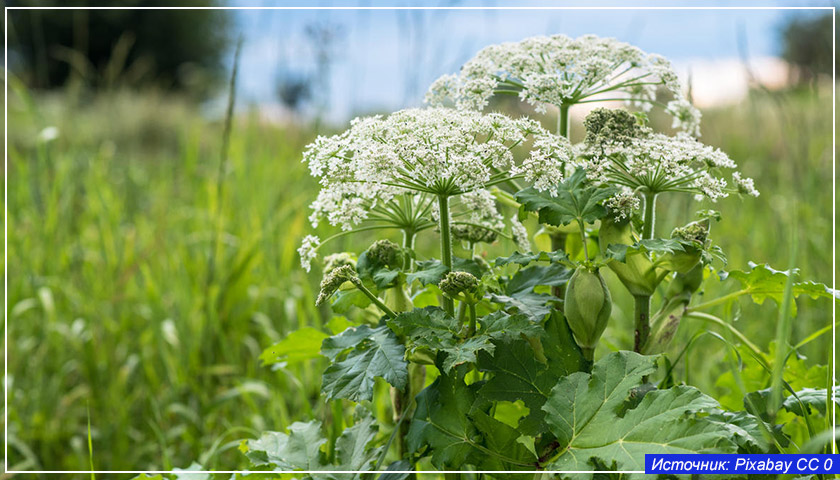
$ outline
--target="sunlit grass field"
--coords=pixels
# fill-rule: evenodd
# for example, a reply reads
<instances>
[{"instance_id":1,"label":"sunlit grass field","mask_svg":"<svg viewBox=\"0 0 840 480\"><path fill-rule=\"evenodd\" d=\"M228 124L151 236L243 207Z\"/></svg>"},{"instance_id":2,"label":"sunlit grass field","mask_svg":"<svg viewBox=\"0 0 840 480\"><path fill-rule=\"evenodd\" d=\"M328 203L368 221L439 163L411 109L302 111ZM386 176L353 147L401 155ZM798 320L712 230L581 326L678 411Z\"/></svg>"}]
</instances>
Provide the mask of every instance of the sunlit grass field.
<instances>
[{"instance_id":1,"label":"sunlit grass field","mask_svg":"<svg viewBox=\"0 0 840 480\"><path fill-rule=\"evenodd\" d=\"M330 311L313 306L320 275L300 270L296 249L301 238L312 231L306 219L318 186L300 161L302 149L317 134L311 125L279 126L264 123L256 113L237 115L228 158L221 162L222 123L216 114L175 97L157 93L104 92L92 97L68 93L37 96L14 84L9 96L8 221L8 275L9 469L89 470L88 421L94 466L98 469L169 469L197 462L210 469L245 468L248 460L238 451L239 442L264 430L281 430L293 421L324 417L318 361L293 364L270 371L257 360L262 350L303 325L329 330ZM725 217L712 228L712 236L728 255L729 265L718 269L748 269L748 261L789 269L791 238L799 245L795 264L804 278L830 284L832 269L831 97L809 91L780 94L755 93L738 106L704 112L703 141L727 151L762 192L758 199L729 198L717 206L661 199L658 235L664 236L699 207L721 209ZM718 380L730 367L726 345L709 336L696 341L677 369L681 378L718 397L727 393ZM769 300L759 307L743 299L735 309L717 311L766 352L775 334L776 306ZM831 323L831 302L801 300L790 343L794 344ZM617 349L630 346L632 299L613 281L612 292L621 303L604 338ZM803 348L806 365L830 363L830 335L824 335ZM328 251L363 250L373 238L353 237L354 244L331 243ZM685 339L710 326L686 319L679 334ZM711 288L733 288L713 282Z\"/></svg>"}]
</instances>

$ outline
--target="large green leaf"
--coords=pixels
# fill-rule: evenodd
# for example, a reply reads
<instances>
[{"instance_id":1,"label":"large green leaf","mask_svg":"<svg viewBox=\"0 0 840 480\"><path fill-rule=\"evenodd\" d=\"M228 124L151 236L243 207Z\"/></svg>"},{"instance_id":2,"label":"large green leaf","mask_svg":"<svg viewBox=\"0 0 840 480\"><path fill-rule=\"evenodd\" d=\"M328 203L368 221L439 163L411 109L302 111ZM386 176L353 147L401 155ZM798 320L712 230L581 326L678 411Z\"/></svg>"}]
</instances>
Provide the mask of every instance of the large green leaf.
<instances>
[{"instance_id":1,"label":"large green leaf","mask_svg":"<svg viewBox=\"0 0 840 480\"><path fill-rule=\"evenodd\" d=\"M516 264L521 266L525 266L531 263L541 261L545 261L552 263L564 262L568 261L568 257L563 250L558 250L553 252L544 252L524 253L516 252L508 257L500 257L495 260L495 266L499 267L510 264Z\"/></svg>"},{"instance_id":2,"label":"large green leaf","mask_svg":"<svg viewBox=\"0 0 840 480\"><path fill-rule=\"evenodd\" d=\"M370 469L371 463L381 452L381 447L375 448L372 444L378 432L377 420L371 415L365 415L352 426L346 429L336 441L336 461L339 467L334 470L353 470L357 471Z\"/></svg>"},{"instance_id":3,"label":"large green leaf","mask_svg":"<svg viewBox=\"0 0 840 480\"><path fill-rule=\"evenodd\" d=\"M733 453L738 448L732 439L730 430L716 422L700 417L695 413L716 409L719 404L693 387L682 386L648 392L637 406L625 410L625 402L632 389L655 370L655 359L630 352L617 352L604 357L595 365L591 374L575 373L563 378L553 389L543 408L547 415L545 420L560 445L559 454L546 468L556 470L593 470L595 465L612 465L621 470L644 470L644 455L655 453ZM630 474L630 478L643 478L642 474Z\"/></svg>"},{"instance_id":4,"label":"large green leaf","mask_svg":"<svg viewBox=\"0 0 840 480\"><path fill-rule=\"evenodd\" d=\"M560 286L568 283L573 271L558 262L546 266L536 265L520 269L504 286L504 294L492 294L490 297L493 302L504 305L506 309L510 309L528 316L533 322L539 322L555 309L548 303L558 301L553 295L535 292L535 288L539 286Z\"/></svg>"},{"instance_id":5,"label":"large green leaf","mask_svg":"<svg viewBox=\"0 0 840 480\"><path fill-rule=\"evenodd\" d=\"M829 402L829 398L828 389L820 389L806 388L796 392L796 396L791 395L784 400L783 407L790 412L803 417L806 412L803 412L803 405L810 415L812 409L821 415L825 416L827 403ZM834 401L836 406L840 407L840 386L834 388Z\"/></svg>"},{"instance_id":6,"label":"large green leaf","mask_svg":"<svg viewBox=\"0 0 840 480\"><path fill-rule=\"evenodd\" d=\"M578 220L585 223L593 223L606 215L606 208L602 205L603 201L615 194L616 190L610 187L601 188L586 184L586 172L582 169L577 169L575 173L559 185L555 191L539 191L532 187L520 191L515 194L515 198L527 211L537 211L539 215L539 222L556 226L565 225Z\"/></svg>"},{"instance_id":7,"label":"large green leaf","mask_svg":"<svg viewBox=\"0 0 840 480\"><path fill-rule=\"evenodd\" d=\"M542 357L542 362L535 353L535 345L531 342L519 339L496 343L496 348L492 355L486 352L480 352L478 365L481 370L493 374L479 392L481 403L504 401L513 402L522 401L529 412L520 422L518 428L523 434L535 436L546 429L543 421L545 414L542 408L551 390L561 377L585 369L587 364L573 338L565 321L559 314L555 314L547 321L545 331L537 345L537 349Z\"/></svg>"},{"instance_id":8,"label":"large green leaf","mask_svg":"<svg viewBox=\"0 0 840 480\"><path fill-rule=\"evenodd\" d=\"M475 400L477 385L467 386L455 371L454 374L442 374L416 397L417 406L411 422L407 438L409 449L418 452L428 445L432 453L432 463L439 468L465 465L476 455L481 453L477 447L478 431L468 416Z\"/></svg>"},{"instance_id":9,"label":"large green leaf","mask_svg":"<svg viewBox=\"0 0 840 480\"><path fill-rule=\"evenodd\" d=\"M298 362L319 357L322 343L329 335L317 329L310 327L305 327L291 333L287 337L263 351L259 358L265 365L269 365L281 362Z\"/></svg>"},{"instance_id":10,"label":"large green leaf","mask_svg":"<svg viewBox=\"0 0 840 480\"><path fill-rule=\"evenodd\" d=\"M364 471L372 469L372 463L382 452L382 446L377 446L374 441L379 430L374 417L365 412L354 425L344 430L336 441L334 462L329 463L321 447L328 441L321 435L321 422L313 421L305 423L297 422L289 426L288 433L276 432L265 432L259 439L246 441L245 446L245 453L255 466L273 465L280 470L298 470L315 471L322 470L345 471ZM358 478L359 474L341 474L330 473L308 475L303 478L343 480Z\"/></svg>"},{"instance_id":11,"label":"large green leaf","mask_svg":"<svg viewBox=\"0 0 840 480\"><path fill-rule=\"evenodd\" d=\"M733 439L739 447L739 453L748 453L752 454L769 453L773 446L769 439L765 437L765 433L769 433L775 437L777 442L784 446L788 444L788 440L781 431L783 425L772 425L745 411L733 412L719 410L705 418L710 421L718 422L722 428L729 430Z\"/></svg>"},{"instance_id":12,"label":"large green leaf","mask_svg":"<svg viewBox=\"0 0 840 480\"><path fill-rule=\"evenodd\" d=\"M721 272L719 277L723 280L730 278L735 279L740 283L745 293L750 295L754 302L761 304L768 298L774 300L777 305L782 305L784 291L789 275L798 276L798 270L788 271L775 270L766 264L756 264L749 261L750 271L735 270L727 272ZM840 298L840 293L822 284L810 281L793 283L792 291L793 297L807 296L813 299L824 298ZM797 311L796 302L791 302L791 314L795 316Z\"/></svg>"},{"instance_id":13,"label":"large green leaf","mask_svg":"<svg viewBox=\"0 0 840 480\"><path fill-rule=\"evenodd\" d=\"M328 338L323 342L322 353L334 360L334 363L324 371L322 389L328 399L341 398L354 401L371 400L376 377L381 377L393 386L401 390L405 388L408 376L407 364L404 359L405 349L391 330L385 325L373 329L364 325L357 327L352 327L338 335ZM335 361L346 350L350 350L343 360Z\"/></svg>"},{"instance_id":14,"label":"large green leaf","mask_svg":"<svg viewBox=\"0 0 840 480\"><path fill-rule=\"evenodd\" d=\"M320 433L321 423L317 421L304 422L294 422L288 429L288 433L265 431L257 440L248 440L246 455L255 466L273 465L282 470L318 470L323 463L321 446L327 442Z\"/></svg>"},{"instance_id":15,"label":"large green leaf","mask_svg":"<svg viewBox=\"0 0 840 480\"><path fill-rule=\"evenodd\" d=\"M491 417L482 411L473 411L479 384L466 385L463 380L465 369L461 368L440 376L416 397L417 407L407 437L409 449L417 452L428 446L431 453L431 462L439 469L465 469L466 465L474 465L495 470L532 469L535 459L532 453L516 440L521 436L516 430Z\"/></svg>"},{"instance_id":16,"label":"large green leaf","mask_svg":"<svg viewBox=\"0 0 840 480\"><path fill-rule=\"evenodd\" d=\"M415 272L406 275L407 282L410 283L415 280L419 281L422 285L437 284L450 271L440 260L434 259L433 260L419 261ZM471 259L464 259L453 255L453 271L462 271L467 272L479 278L483 275L482 267L477 262Z\"/></svg>"},{"instance_id":17,"label":"large green leaf","mask_svg":"<svg viewBox=\"0 0 840 480\"><path fill-rule=\"evenodd\" d=\"M521 335L536 336L541 330L524 315L509 315L503 312L495 312L480 319L479 327L475 335L464 339L461 333L462 329L456 320L438 307L426 307L401 314L389 322L394 331L409 338L412 348L423 347L446 354L441 364L445 372L449 372L453 367L466 363L475 363L478 351L492 352L495 347L491 340L506 338L515 338Z\"/></svg>"},{"instance_id":18,"label":"large green leaf","mask_svg":"<svg viewBox=\"0 0 840 480\"><path fill-rule=\"evenodd\" d=\"M660 255L671 254L685 251L687 247L691 247L691 243L672 238L670 239L647 239L637 242L631 246L620 244L613 244L609 245L605 253L605 257L617 260L621 262L626 262L627 255L646 253L652 253L656 255Z\"/></svg>"}]
</instances>

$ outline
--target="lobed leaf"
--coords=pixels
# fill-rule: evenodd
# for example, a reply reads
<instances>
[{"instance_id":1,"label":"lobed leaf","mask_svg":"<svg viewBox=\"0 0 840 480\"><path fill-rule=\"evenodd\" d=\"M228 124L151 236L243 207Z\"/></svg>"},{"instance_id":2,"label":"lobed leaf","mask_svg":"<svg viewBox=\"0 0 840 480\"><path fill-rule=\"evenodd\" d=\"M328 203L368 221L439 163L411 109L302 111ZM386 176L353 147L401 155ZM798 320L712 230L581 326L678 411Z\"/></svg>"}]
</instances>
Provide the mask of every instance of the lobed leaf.
<instances>
[{"instance_id":1,"label":"lobed leaf","mask_svg":"<svg viewBox=\"0 0 840 480\"><path fill-rule=\"evenodd\" d=\"M569 260L567 254L562 250L558 250L553 252L547 252L525 253L515 252L511 256L505 257L499 257L496 259L494 264L498 267L510 264L516 264L521 266L525 266L534 262L545 261L552 263L565 262Z\"/></svg>"},{"instance_id":2,"label":"lobed leaf","mask_svg":"<svg viewBox=\"0 0 840 480\"><path fill-rule=\"evenodd\" d=\"M730 278L736 279L740 283L745 294L749 294L755 303L762 304L768 298L774 300L781 307L783 299L785 286L789 275L798 275L798 268L791 271L778 271L765 264L757 264L749 261L750 271L743 271L737 270L720 272L719 277L723 280ZM840 299L840 292L819 283L809 281L793 283L792 292L794 298L805 295L813 299L824 298ZM791 315L795 316L797 312L797 306L795 300L791 305Z\"/></svg>"},{"instance_id":3,"label":"lobed leaf","mask_svg":"<svg viewBox=\"0 0 840 480\"><path fill-rule=\"evenodd\" d=\"M247 441L247 448L246 455L255 466L272 465L284 470L318 470L322 464L321 447L327 442L320 433L321 423L317 421L296 422L289 426L288 433L265 431L258 439Z\"/></svg>"},{"instance_id":4,"label":"lobed leaf","mask_svg":"<svg viewBox=\"0 0 840 480\"><path fill-rule=\"evenodd\" d=\"M538 212L540 223L557 226L566 225L574 221L580 221L584 223L593 223L606 215L606 208L602 205L603 201L615 194L617 190L612 187L597 187L586 183L586 174L584 170L579 168L553 191L539 191L532 187L527 188L516 193L515 197L525 210Z\"/></svg>"},{"instance_id":5,"label":"lobed leaf","mask_svg":"<svg viewBox=\"0 0 840 480\"><path fill-rule=\"evenodd\" d=\"M541 322L553 309L548 303L558 300L552 295L537 293L534 289L538 286L560 286L567 283L574 272L558 262L546 266L536 265L520 269L504 286L504 294L491 294L490 298L493 302L502 304L530 317L533 322Z\"/></svg>"},{"instance_id":6,"label":"lobed leaf","mask_svg":"<svg viewBox=\"0 0 840 480\"><path fill-rule=\"evenodd\" d=\"M718 408L717 402L692 387L682 386L648 392L638 405L620 415L630 391L655 369L655 357L647 357L631 352L615 352L596 363L591 374L580 372L564 377L553 389L543 408L547 415L546 422L560 444L560 454L547 465L549 469L590 471L598 464L613 465L619 470L644 470L644 455L654 453L733 453L736 449L730 431L719 424L694 414ZM642 474L629 474L629 478L643 478Z\"/></svg>"},{"instance_id":7,"label":"lobed leaf","mask_svg":"<svg viewBox=\"0 0 840 480\"><path fill-rule=\"evenodd\" d=\"M324 371L322 389L328 399L340 398L358 402L364 400L371 400L376 377L380 377L399 390L405 389L408 377L407 363L404 359L405 349L391 330L385 325L373 329L364 325L357 327L353 327L338 335L324 340L321 352L335 362ZM350 349L343 361L335 361L341 353Z\"/></svg>"},{"instance_id":8,"label":"lobed leaf","mask_svg":"<svg viewBox=\"0 0 840 480\"><path fill-rule=\"evenodd\" d=\"M517 337L521 335L539 335L540 328L523 315L509 315L503 312L495 312L480 319L480 325L475 335L468 338L462 338L460 333L461 327L455 319L438 307L427 307L400 314L388 323L397 334L407 336L414 347L426 347L446 354L442 362L443 372L450 372L455 366L467 363L475 363L477 353L481 351L492 352L495 347L491 340Z\"/></svg>"},{"instance_id":9,"label":"lobed leaf","mask_svg":"<svg viewBox=\"0 0 840 480\"><path fill-rule=\"evenodd\" d=\"M503 401L514 402L520 399L530 412L520 422L518 426L521 433L534 436L545 430L544 420L545 414L542 408L551 390L561 377L584 369L588 366L564 319L557 313L550 318L538 345L539 353L543 357L543 361L538 360L533 343L522 339L514 339L494 342L496 347L493 352L480 352L478 360L480 370L494 374L483 386L479 392L480 399L483 403Z\"/></svg>"},{"instance_id":10,"label":"lobed leaf","mask_svg":"<svg viewBox=\"0 0 840 480\"><path fill-rule=\"evenodd\" d=\"M417 407L408 432L407 439L409 448L417 453L427 446L430 450L432 464L439 468L463 468L466 464L499 470L533 468L534 456L525 446L516 442L520 434L514 429L480 411L473 411L479 384L466 385L463 380L465 369L459 369L450 374L441 375L416 397Z\"/></svg>"}]
</instances>

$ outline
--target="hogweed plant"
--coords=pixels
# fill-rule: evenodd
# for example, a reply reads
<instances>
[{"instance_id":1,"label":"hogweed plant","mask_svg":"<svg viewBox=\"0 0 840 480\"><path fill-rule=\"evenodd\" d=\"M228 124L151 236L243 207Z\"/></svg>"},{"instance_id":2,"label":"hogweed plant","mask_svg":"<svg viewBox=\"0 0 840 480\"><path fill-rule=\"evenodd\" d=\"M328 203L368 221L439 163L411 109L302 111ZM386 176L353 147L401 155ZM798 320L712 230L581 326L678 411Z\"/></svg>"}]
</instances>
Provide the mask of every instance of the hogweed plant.
<instances>
[{"instance_id":1,"label":"hogweed plant","mask_svg":"<svg viewBox=\"0 0 840 480\"><path fill-rule=\"evenodd\" d=\"M330 335L309 327L267 349L261 358L269 365L319 356L328 359L321 390L330 404L324 419L293 423L286 432L267 432L241 447L257 468L269 470L389 470L578 471L560 478L592 478L592 470L643 470L644 453L759 453L799 451L801 439L776 423L781 412L802 418L813 438L831 415L830 391L795 387L784 377L785 363L796 351L788 345L775 345L789 352L776 362L725 320L707 311L745 296L759 303L770 297L782 307L781 319L795 315L795 297L832 298L836 293L819 283L798 281L796 270L777 271L764 264L751 264L748 270L723 271L725 256L712 240L713 225L722 214L705 208L679 226L656 223L656 204L684 194L708 203L733 194L748 200L760 194L725 153L697 141L700 115L687 101L668 61L609 38L552 36L487 47L465 65L460 74L436 81L429 97L436 103L452 103L354 120L347 131L331 137L318 137L303 156L322 190L312 205L312 225L324 220L342 230L332 238L369 230L400 231L403 244L380 239L361 252L341 252L318 258L330 239L305 238L299 252L304 269L321 264L324 274L317 302L342 317L331 324L347 327ZM752 355L776 379L769 389L746 393L743 410L729 410L694 387L680 383L674 368L691 344L673 344L681 323L689 318L720 327L725 347ZM585 141L573 147L566 141L569 108L611 91L635 106L655 106L657 86L664 86L675 99L662 106L685 131L674 135L653 132L642 115L622 110L596 109L585 118ZM513 93L541 110L557 106L560 131L551 134L533 120L481 112L491 95ZM617 309L614 288L625 288L635 299L632 343L615 347L601 340ZM552 243L553 251L531 251L525 219L570 240ZM476 253L477 245L498 243L500 237L515 239L518 250L490 261ZM714 278L738 285L735 291L719 298L698 300L706 282ZM438 259L416 249L419 235L434 237L439 244ZM369 474L309 474L311 478L374 478ZM467 254L458 256L452 240L465 241Z\"/></svg>"}]
</instances>

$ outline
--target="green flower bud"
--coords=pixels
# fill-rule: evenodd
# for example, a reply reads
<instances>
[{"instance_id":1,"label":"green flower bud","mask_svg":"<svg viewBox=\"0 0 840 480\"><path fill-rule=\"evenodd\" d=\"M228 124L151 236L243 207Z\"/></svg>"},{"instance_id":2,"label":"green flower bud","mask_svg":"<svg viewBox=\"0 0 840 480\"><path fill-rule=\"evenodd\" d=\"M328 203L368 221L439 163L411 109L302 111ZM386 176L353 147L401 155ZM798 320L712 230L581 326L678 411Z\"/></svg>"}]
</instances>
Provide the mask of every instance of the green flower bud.
<instances>
[{"instance_id":1,"label":"green flower bud","mask_svg":"<svg viewBox=\"0 0 840 480\"><path fill-rule=\"evenodd\" d=\"M647 256L639 254L628 256L625 262L610 259L608 266L618 277L622 283L632 295L648 296L653 294L659 282L656 268ZM635 241L632 232L630 219L624 219L617 222L611 215L601 220L599 231L599 249L605 253L610 245L633 245Z\"/></svg>"},{"instance_id":2,"label":"green flower bud","mask_svg":"<svg viewBox=\"0 0 840 480\"><path fill-rule=\"evenodd\" d=\"M367 251L367 255L370 261L374 264L391 268L399 268L403 267L405 255L403 249L395 243L388 240L378 240L371 245Z\"/></svg>"},{"instance_id":3,"label":"green flower bud","mask_svg":"<svg viewBox=\"0 0 840 480\"><path fill-rule=\"evenodd\" d=\"M453 272L449 272L440 282L438 286L448 297L459 297L462 293L468 303L476 303L480 297L479 287L480 283L478 279L473 275L467 272L457 271Z\"/></svg>"},{"instance_id":4,"label":"green flower bud","mask_svg":"<svg viewBox=\"0 0 840 480\"><path fill-rule=\"evenodd\" d=\"M606 141L623 142L627 142L634 138L647 134L647 130L640 125L638 117L623 109L617 109L597 108L587 115L584 121L584 125L586 129L585 143L589 145L596 145Z\"/></svg>"},{"instance_id":5,"label":"green flower bud","mask_svg":"<svg viewBox=\"0 0 840 480\"><path fill-rule=\"evenodd\" d=\"M324 258L325 263L324 272L325 275L328 274L337 268L345 265L349 265L355 268L356 262L349 253L345 252L338 253L329 255Z\"/></svg>"},{"instance_id":6,"label":"green flower bud","mask_svg":"<svg viewBox=\"0 0 840 480\"><path fill-rule=\"evenodd\" d=\"M315 304L319 306L328 301L331 296L346 282L350 281L354 283L358 281L354 268L350 265L344 265L334 269L323 278L320 285L320 292Z\"/></svg>"},{"instance_id":7,"label":"green flower bud","mask_svg":"<svg viewBox=\"0 0 840 480\"><path fill-rule=\"evenodd\" d=\"M674 277L669 284L665 296L666 299L675 297L683 293L692 294L698 290L703 280L705 266L701 263L697 263L691 270L685 273L676 273Z\"/></svg>"},{"instance_id":8,"label":"green flower bud","mask_svg":"<svg viewBox=\"0 0 840 480\"><path fill-rule=\"evenodd\" d=\"M672 232L671 237L690 244L685 246L685 251L673 253L662 257L660 263L673 271L682 273L686 273L693 269L701 260L703 249L706 247L710 224L709 218L702 220L690 223L683 227L675 228Z\"/></svg>"},{"instance_id":9,"label":"green flower bud","mask_svg":"<svg viewBox=\"0 0 840 480\"><path fill-rule=\"evenodd\" d=\"M594 349L608 322L612 307L611 295L604 279L597 269L590 271L587 267L580 266L576 270L569 282L566 293L564 312L569 325L581 348L590 350Z\"/></svg>"},{"instance_id":10,"label":"green flower bud","mask_svg":"<svg viewBox=\"0 0 840 480\"><path fill-rule=\"evenodd\" d=\"M478 242L491 243L497 239L498 234L494 231L472 225L454 224L450 226L452 235L455 239L475 243L480 243Z\"/></svg>"},{"instance_id":11,"label":"green flower bud","mask_svg":"<svg viewBox=\"0 0 840 480\"><path fill-rule=\"evenodd\" d=\"M679 227L674 229L671 234L671 238L679 239L687 242L696 243L698 247L704 246L708 237L710 226L710 220L707 218L702 220L690 223L683 227Z\"/></svg>"},{"instance_id":12,"label":"green flower bud","mask_svg":"<svg viewBox=\"0 0 840 480\"><path fill-rule=\"evenodd\" d=\"M472 259L477 265L479 269L482 273L486 273L490 270L490 266L487 262L482 256L478 255L474 255Z\"/></svg>"}]
</instances>

